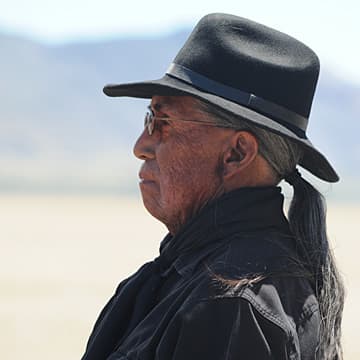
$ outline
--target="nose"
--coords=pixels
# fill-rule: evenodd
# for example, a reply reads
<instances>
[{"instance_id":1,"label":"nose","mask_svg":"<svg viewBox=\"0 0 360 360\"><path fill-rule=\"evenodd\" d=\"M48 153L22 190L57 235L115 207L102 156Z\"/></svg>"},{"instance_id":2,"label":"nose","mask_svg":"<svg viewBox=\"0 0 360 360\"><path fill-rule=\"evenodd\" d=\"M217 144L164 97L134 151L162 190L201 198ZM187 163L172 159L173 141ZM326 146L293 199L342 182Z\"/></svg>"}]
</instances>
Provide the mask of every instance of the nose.
<instances>
[{"instance_id":1,"label":"nose","mask_svg":"<svg viewBox=\"0 0 360 360\"><path fill-rule=\"evenodd\" d=\"M141 160L147 160L155 158L156 136L154 133L151 137L148 133L146 129L144 129L144 130L137 140L134 146L133 151L134 155Z\"/></svg>"}]
</instances>

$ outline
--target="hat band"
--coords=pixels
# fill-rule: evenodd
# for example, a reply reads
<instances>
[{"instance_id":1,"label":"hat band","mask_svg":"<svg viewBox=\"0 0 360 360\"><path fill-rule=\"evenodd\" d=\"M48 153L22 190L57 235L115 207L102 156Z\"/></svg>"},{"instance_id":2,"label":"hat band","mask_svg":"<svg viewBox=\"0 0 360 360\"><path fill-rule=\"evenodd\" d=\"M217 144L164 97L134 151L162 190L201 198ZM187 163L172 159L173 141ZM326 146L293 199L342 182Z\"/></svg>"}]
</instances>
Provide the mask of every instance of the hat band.
<instances>
[{"instance_id":1,"label":"hat band","mask_svg":"<svg viewBox=\"0 0 360 360\"><path fill-rule=\"evenodd\" d=\"M223 84L218 82L178 64L172 63L165 74L181 80L202 90L227 99L269 116L280 122L285 126L290 126L290 130L295 131L298 129L293 129L294 126L305 132L308 123L308 119L292 111L274 103L263 99L257 96Z\"/></svg>"}]
</instances>

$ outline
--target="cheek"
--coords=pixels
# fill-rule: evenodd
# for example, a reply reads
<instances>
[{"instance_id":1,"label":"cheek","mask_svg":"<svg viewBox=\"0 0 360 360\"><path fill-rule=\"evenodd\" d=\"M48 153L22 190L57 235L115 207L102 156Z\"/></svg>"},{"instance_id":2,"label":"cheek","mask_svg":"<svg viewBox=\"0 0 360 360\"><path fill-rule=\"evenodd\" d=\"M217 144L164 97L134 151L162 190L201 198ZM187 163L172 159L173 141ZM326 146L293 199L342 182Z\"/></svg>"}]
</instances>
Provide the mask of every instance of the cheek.
<instances>
[{"instance_id":1,"label":"cheek","mask_svg":"<svg viewBox=\"0 0 360 360\"><path fill-rule=\"evenodd\" d=\"M161 198L164 202L179 206L190 201L197 201L206 200L206 198L211 196L214 191L220 186L221 180L221 162L215 157L206 156L202 153L198 153L192 149L188 150L176 158L168 159L165 166L160 168L160 186Z\"/></svg>"}]
</instances>

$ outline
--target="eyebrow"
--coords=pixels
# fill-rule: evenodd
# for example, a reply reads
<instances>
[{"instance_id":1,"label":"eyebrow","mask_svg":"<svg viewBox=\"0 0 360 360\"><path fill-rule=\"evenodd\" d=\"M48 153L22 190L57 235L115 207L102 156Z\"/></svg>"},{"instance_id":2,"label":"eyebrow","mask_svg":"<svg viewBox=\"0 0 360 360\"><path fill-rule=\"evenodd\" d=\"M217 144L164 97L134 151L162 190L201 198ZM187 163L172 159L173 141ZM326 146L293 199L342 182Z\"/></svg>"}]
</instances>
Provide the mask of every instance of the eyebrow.
<instances>
[{"instance_id":1,"label":"eyebrow","mask_svg":"<svg viewBox=\"0 0 360 360\"><path fill-rule=\"evenodd\" d=\"M152 112L155 110L156 111L162 111L160 110L164 107L162 106L164 105L157 103L156 104L152 106L151 103L147 106L147 109Z\"/></svg>"},{"instance_id":2,"label":"eyebrow","mask_svg":"<svg viewBox=\"0 0 360 360\"><path fill-rule=\"evenodd\" d=\"M167 109L171 104L171 102L166 100L161 102L156 102L153 106L151 103L148 105L148 109L151 110L160 111L158 112L166 111L166 107Z\"/></svg>"},{"instance_id":3,"label":"eyebrow","mask_svg":"<svg viewBox=\"0 0 360 360\"><path fill-rule=\"evenodd\" d=\"M156 116L154 113L154 111L155 109L155 111L159 111L159 112L164 108L163 104L160 104L158 103L154 105L154 109L153 111L153 109L150 103L147 107L147 108L150 112L154 114ZM164 116L161 117L163 118L167 118L168 116L166 115ZM166 109L166 104L165 107Z\"/></svg>"}]
</instances>

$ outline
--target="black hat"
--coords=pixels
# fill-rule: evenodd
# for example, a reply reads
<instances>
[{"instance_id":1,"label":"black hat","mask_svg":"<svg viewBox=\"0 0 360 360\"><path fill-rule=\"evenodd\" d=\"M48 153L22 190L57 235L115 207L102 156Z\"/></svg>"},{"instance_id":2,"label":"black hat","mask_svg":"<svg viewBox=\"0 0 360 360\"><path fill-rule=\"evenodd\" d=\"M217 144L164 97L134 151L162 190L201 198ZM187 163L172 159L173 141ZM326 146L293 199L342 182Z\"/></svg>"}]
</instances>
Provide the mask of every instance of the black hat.
<instances>
[{"instance_id":1,"label":"black hat","mask_svg":"<svg viewBox=\"0 0 360 360\"><path fill-rule=\"evenodd\" d=\"M163 77L159 80L104 86L105 95L116 97L125 96L144 98L150 98L154 95L191 95L241 117L261 127L294 140L302 147L304 154L299 164L321 179L334 183L340 179L327 160L312 144L305 134L319 72L319 61L315 53L301 42L283 33L249 20L232 15L216 13L205 16L199 22Z\"/></svg>"}]
</instances>

